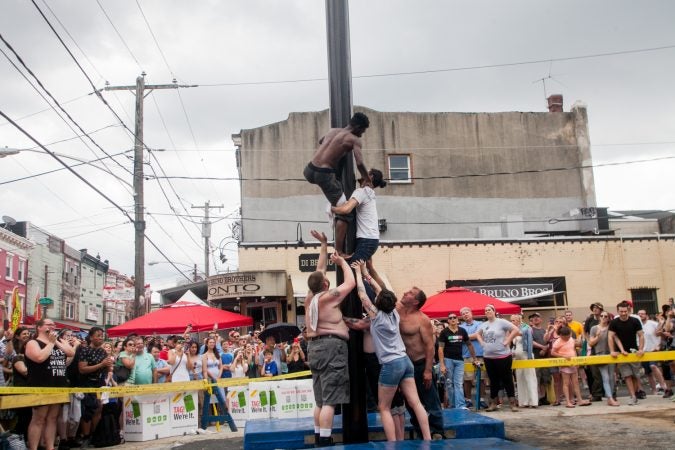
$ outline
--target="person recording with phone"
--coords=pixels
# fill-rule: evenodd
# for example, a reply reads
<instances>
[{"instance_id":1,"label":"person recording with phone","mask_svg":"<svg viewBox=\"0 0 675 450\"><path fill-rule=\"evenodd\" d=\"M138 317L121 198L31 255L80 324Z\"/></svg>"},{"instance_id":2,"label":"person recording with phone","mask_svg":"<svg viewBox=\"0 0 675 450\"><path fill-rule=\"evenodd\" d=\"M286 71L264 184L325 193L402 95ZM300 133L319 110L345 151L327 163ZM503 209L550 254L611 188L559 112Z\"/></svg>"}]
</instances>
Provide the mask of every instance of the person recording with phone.
<instances>
[{"instance_id":1,"label":"person recording with phone","mask_svg":"<svg viewBox=\"0 0 675 450\"><path fill-rule=\"evenodd\" d=\"M295 338L290 348L286 363L288 368L288 373L300 372L301 371L308 370L306 363L306 359L305 354L302 349L298 338Z\"/></svg>"},{"instance_id":2,"label":"person recording with phone","mask_svg":"<svg viewBox=\"0 0 675 450\"><path fill-rule=\"evenodd\" d=\"M66 369L67 365L67 358L74 356L75 352L72 346L64 340L60 340L55 330L55 324L50 318L36 321L37 336L26 343L25 354L25 361L28 372L27 386L32 387L67 387ZM31 421L28 428L28 449L37 450L41 437L44 437L44 445L48 448L53 449L56 433L57 417L61 409L61 404L53 404L34 407Z\"/></svg>"}]
</instances>

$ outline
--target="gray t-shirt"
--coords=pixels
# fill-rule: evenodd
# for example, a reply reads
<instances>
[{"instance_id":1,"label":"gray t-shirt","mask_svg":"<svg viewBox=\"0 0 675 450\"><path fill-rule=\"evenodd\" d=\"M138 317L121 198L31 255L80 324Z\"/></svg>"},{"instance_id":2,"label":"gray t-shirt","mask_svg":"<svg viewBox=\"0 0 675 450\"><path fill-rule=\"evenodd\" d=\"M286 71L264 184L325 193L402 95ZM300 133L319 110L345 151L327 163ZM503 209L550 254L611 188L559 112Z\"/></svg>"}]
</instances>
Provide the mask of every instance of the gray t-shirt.
<instances>
[{"instance_id":1,"label":"gray t-shirt","mask_svg":"<svg viewBox=\"0 0 675 450\"><path fill-rule=\"evenodd\" d=\"M506 320L497 318L492 322L487 321L482 324L479 329L481 333L484 344L483 348L484 352L484 357L489 358L499 358L509 356L511 353L511 348L503 346L503 341L515 326L510 322Z\"/></svg>"},{"instance_id":2,"label":"gray t-shirt","mask_svg":"<svg viewBox=\"0 0 675 450\"><path fill-rule=\"evenodd\" d=\"M593 347L595 355L606 355L610 354L608 342L608 327L601 331L599 326L595 324L590 330L590 336L594 337L599 334L599 339L594 347Z\"/></svg>"},{"instance_id":3,"label":"gray t-shirt","mask_svg":"<svg viewBox=\"0 0 675 450\"><path fill-rule=\"evenodd\" d=\"M400 335L399 325L400 319L398 312L394 309L391 313L385 313L379 310L376 316L371 322L370 331L378 360L382 364L407 356L404 344Z\"/></svg>"}]
</instances>

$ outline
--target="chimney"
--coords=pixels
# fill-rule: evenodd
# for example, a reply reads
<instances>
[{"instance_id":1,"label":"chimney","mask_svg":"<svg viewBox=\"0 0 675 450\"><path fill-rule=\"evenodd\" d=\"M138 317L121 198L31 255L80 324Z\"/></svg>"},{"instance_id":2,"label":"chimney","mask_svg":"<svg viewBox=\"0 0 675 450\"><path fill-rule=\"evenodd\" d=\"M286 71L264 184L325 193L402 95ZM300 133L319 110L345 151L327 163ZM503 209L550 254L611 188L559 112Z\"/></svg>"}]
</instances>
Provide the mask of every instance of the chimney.
<instances>
[{"instance_id":1,"label":"chimney","mask_svg":"<svg viewBox=\"0 0 675 450\"><path fill-rule=\"evenodd\" d=\"M559 94L553 94L547 98L549 112L563 112L563 96Z\"/></svg>"}]
</instances>

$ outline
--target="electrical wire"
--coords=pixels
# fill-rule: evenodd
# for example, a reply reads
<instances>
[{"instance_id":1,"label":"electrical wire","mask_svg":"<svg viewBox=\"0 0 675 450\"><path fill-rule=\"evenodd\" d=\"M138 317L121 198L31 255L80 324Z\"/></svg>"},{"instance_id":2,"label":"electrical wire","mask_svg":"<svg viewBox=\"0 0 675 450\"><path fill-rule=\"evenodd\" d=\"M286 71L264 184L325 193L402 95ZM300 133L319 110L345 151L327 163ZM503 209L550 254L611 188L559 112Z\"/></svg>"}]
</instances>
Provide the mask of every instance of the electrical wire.
<instances>
[{"instance_id":1,"label":"electrical wire","mask_svg":"<svg viewBox=\"0 0 675 450\"><path fill-rule=\"evenodd\" d=\"M65 109L44 85L41 81L26 64L21 57L10 44L6 40L0 32L0 39L11 52L24 69L26 70L40 87L49 97L54 103L80 131L85 136L99 149L110 158L110 156L107 151L100 146L79 124ZM113 161L117 163L119 167L131 174L133 173L127 168L121 165L120 163L113 159ZM7 56L3 51L3 55Z\"/></svg>"},{"instance_id":2,"label":"electrical wire","mask_svg":"<svg viewBox=\"0 0 675 450\"><path fill-rule=\"evenodd\" d=\"M4 111L0 110L0 115L9 122L19 131L43 150L48 153L74 175L124 215L129 221L131 223L136 224L128 212L109 197L80 174L69 166L55 154L42 144L26 130L8 116ZM181 271L152 240L145 232L144 236L147 241L177 270Z\"/></svg>"},{"instance_id":3,"label":"electrical wire","mask_svg":"<svg viewBox=\"0 0 675 450\"><path fill-rule=\"evenodd\" d=\"M361 79L428 74L454 72L518 66L554 62L588 59L649 52L668 50L675 48L675 45L665 45L661 46L639 49L599 53L576 56L539 59L516 62L492 64L436 69L409 71L393 72L374 74L354 75L351 79ZM196 84L200 87L217 87L238 86L261 85L285 84L324 81L328 81L326 77L314 78L283 80L255 81L247 82L198 83Z\"/></svg>"},{"instance_id":4,"label":"electrical wire","mask_svg":"<svg viewBox=\"0 0 675 450\"><path fill-rule=\"evenodd\" d=\"M510 175L515 175L535 173L543 173L561 171L578 170L614 166L644 163L675 159L675 156L666 156L637 160L591 164L586 164L575 166L540 169L530 169L513 171L493 172L451 175L442 175L411 177L407 178L410 180L426 180L449 179L455 179ZM281 182L308 182L303 178L257 178L235 177L197 177L175 176L170 176L166 178L178 179L212 180L217 181L258 181ZM388 181L392 180L388 178L384 179Z\"/></svg>"},{"instance_id":5,"label":"electrical wire","mask_svg":"<svg viewBox=\"0 0 675 450\"><path fill-rule=\"evenodd\" d=\"M55 169L38 173L33 173L30 175L9 180L5 181L0 181L0 185L10 184L15 182L33 179L45 175L61 171L67 169L62 167ZM78 162L80 163L70 165L72 168L84 165L90 165L93 163L99 161L110 158L107 156L84 162ZM112 157L124 154L130 152L128 151L122 152L115 154L111 154Z\"/></svg>"},{"instance_id":6,"label":"electrical wire","mask_svg":"<svg viewBox=\"0 0 675 450\"><path fill-rule=\"evenodd\" d=\"M115 32L132 58L136 63L140 71L144 71L143 70L142 66L126 42L126 41L115 25L105 9L102 5L99 0L95 0L103 14Z\"/></svg>"}]
</instances>

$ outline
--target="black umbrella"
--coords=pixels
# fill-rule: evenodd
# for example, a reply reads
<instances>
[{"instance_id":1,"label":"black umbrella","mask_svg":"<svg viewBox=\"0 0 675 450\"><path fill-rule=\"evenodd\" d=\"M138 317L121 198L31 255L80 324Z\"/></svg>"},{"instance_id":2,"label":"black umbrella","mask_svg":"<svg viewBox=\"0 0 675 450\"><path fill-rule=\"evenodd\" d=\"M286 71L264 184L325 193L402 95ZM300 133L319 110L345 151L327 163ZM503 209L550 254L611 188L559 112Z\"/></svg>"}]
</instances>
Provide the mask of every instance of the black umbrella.
<instances>
[{"instance_id":1,"label":"black umbrella","mask_svg":"<svg viewBox=\"0 0 675 450\"><path fill-rule=\"evenodd\" d=\"M276 343L287 342L291 341L301 333L301 331L296 325L288 323L276 323L268 326L260 333L259 337L261 341L265 342L268 336L272 336L276 339Z\"/></svg>"}]
</instances>

